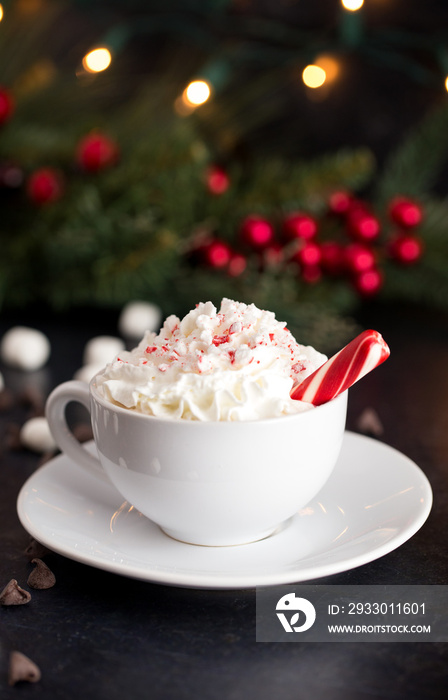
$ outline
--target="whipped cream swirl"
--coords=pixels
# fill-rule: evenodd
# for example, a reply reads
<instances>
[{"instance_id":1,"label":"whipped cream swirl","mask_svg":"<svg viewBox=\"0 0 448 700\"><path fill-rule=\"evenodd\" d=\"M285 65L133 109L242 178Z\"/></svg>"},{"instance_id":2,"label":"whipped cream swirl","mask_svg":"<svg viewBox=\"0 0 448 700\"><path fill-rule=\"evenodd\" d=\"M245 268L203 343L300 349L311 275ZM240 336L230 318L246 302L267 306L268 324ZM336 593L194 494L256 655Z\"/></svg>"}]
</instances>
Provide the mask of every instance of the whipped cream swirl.
<instances>
[{"instance_id":1,"label":"whipped cream swirl","mask_svg":"<svg viewBox=\"0 0 448 700\"><path fill-rule=\"evenodd\" d=\"M173 315L167 318L159 334L148 331L134 350L121 352L96 378L98 389L103 396L118 405L157 417L206 421L238 421L277 417L312 408L311 404L291 399L290 394L293 384L301 382L328 358L311 347L299 345L284 323L276 320L274 313L228 299L223 299L219 310L210 302L200 303L181 320Z\"/></svg>"}]
</instances>

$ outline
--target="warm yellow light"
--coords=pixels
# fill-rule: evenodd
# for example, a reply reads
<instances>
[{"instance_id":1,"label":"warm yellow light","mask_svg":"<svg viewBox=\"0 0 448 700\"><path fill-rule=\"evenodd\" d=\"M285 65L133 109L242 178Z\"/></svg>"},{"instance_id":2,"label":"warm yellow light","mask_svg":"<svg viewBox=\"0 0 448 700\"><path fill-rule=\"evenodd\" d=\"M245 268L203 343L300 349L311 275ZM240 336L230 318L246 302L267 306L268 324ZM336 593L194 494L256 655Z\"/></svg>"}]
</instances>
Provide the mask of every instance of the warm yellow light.
<instances>
[{"instance_id":1,"label":"warm yellow light","mask_svg":"<svg viewBox=\"0 0 448 700\"><path fill-rule=\"evenodd\" d=\"M364 0L341 0L341 2L343 6L346 10L352 11L356 11L360 9L363 5L364 4Z\"/></svg>"},{"instance_id":2,"label":"warm yellow light","mask_svg":"<svg viewBox=\"0 0 448 700\"><path fill-rule=\"evenodd\" d=\"M445 87L448 92L448 75L445 81Z\"/></svg>"},{"instance_id":3,"label":"warm yellow light","mask_svg":"<svg viewBox=\"0 0 448 700\"><path fill-rule=\"evenodd\" d=\"M326 79L326 74L325 70L321 67L316 65L309 65L303 70L302 77L303 81L307 87L313 88L317 88L323 85Z\"/></svg>"},{"instance_id":4,"label":"warm yellow light","mask_svg":"<svg viewBox=\"0 0 448 700\"><path fill-rule=\"evenodd\" d=\"M183 95L183 99L188 105L193 106L198 106L205 103L209 98L211 94L211 90L209 85L206 81L202 80L197 80L190 83L184 91Z\"/></svg>"},{"instance_id":5,"label":"warm yellow light","mask_svg":"<svg viewBox=\"0 0 448 700\"><path fill-rule=\"evenodd\" d=\"M4 15L3 7L0 3L0 22L3 18L3 13Z\"/></svg>"},{"instance_id":6,"label":"warm yellow light","mask_svg":"<svg viewBox=\"0 0 448 700\"><path fill-rule=\"evenodd\" d=\"M88 71L93 73L100 72L108 68L111 62L112 58L111 54L108 49L104 48L99 48L89 52L89 53L85 55L82 62L84 69Z\"/></svg>"},{"instance_id":7,"label":"warm yellow light","mask_svg":"<svg viewBox=\"0 0 448 700\"><path fill-rule=\"evenodd\" d=\"M338 76L340 71L340 67L339 63L336 59L331 56L326 54L322 54L315 59L315 65L321 68L325 71L326 77L326 83L331 82L335 80Z\"/></svg>"}]
</instances>

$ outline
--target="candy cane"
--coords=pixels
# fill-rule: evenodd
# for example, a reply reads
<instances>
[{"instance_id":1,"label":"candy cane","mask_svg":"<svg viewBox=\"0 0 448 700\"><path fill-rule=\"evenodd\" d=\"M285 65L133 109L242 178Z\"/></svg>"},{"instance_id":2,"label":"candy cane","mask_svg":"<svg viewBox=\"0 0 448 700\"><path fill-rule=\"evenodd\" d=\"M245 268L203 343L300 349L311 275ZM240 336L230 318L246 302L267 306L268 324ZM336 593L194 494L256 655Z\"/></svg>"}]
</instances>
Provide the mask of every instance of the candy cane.
<instances>
[{"instance_id":1,"label":"candy cane","mask_svg":"<svg viewBox=\"0 0 448 700\"><path fill-rule=\"evenodd\" d=\"M294 386L291 392L291 398L318 405L328 402L347 389L369 372L385 361L390 356L390 349L380 334L374 330L366 330L359 335L346 346L298 385Z\"/></svg>"}]
</instances>

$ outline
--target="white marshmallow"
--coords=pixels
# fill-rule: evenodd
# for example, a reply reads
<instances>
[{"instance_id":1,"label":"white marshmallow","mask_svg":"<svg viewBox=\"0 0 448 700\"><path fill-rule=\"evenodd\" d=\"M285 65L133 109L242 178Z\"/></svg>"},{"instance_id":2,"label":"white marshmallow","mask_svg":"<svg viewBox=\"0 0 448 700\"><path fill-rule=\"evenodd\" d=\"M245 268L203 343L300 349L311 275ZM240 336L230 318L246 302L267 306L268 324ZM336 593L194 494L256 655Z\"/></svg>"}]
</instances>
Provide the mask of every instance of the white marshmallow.
<instances>
[{"instance_id":1,"label":"white marshmallow","mask_svg":"<svg viewBox=\"0 0 448 700\"><path fill-rule=\"evenodd\" d=\"M50 355L51 348L48 338L41 332L35 329L22 326L16 326L7 331L4 335L1 342L0 349L1 356L6 365L20 369L30 371L41 368L47 361Z\"/></svg>"},{"instance_id":2,"label":"white marshmallow","mask_svg":"<svg viewBox=\"0 0 448 700\"><path fill-rule=\"evenodd\" d=\"M20 433L20 440L22 445L26 448L39 453L56 452L57 446L52 436L46 417L35 417L28 420L22 427Z\"/></svg>"},{"instance_id":3,"label":"white marshmallow","mask_svg":"<svg viewBox=\"0 0 448 700\"><path fill-rule=\"evenodd\" d=\"M84 365L99 365L99 369L115 359L116 356L125 349L125 345L122 339L117 337L104 335L95 337L88 341L84 349L83 360Z\"/></svg>"},{"instance_id":4,"label":"white marshmallow","mask_svg":"<svg viewBox=\"0 0 448 700\"><path fill-rule=\"evenodd\" d=\"M159 331L162 321L162 310L156 305L148 302L140 301L130 302L123 308L119 318L118 325L120 334L127 338L140 339L147 330L152 331Z\"/></svg>"}]
</instances>

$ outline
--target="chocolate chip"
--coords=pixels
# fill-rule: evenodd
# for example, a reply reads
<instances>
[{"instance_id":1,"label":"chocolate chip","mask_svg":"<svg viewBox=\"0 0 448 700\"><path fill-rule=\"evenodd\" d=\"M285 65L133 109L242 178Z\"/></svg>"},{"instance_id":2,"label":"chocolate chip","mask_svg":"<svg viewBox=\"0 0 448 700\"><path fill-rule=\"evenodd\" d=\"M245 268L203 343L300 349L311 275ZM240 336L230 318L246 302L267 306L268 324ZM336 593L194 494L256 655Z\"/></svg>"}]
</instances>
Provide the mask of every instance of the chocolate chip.
<instances>
[{"instance_id":1,"label":"chocolate chip","mask_svg":"<svg viewBox=\"0 0 448 700\"><path fill-rule=\"evenodd\" d=\"M8 583L0 594L0 604L5 606L14 605L19 605L28 603L31 599L31 594L27 591L23 590L18 584L17 580L11 579L12 580Z\"/></svg>"},{"instance_id":2,"label":"chocolate chip","mask_svg":"<svg viewBox=\"0 0 448 700\"><path fill-rule=\"evenodd\" d=\"M52 587L56 584L56 579L53 573L45 563L40 558L34 558L31 563L36 564L35 569L30 574L28 578L27 583L31 588L44 590Z\"/></svg>"},{"instance_id":3,"label":"chocolate chip","mask_svg":"<svg viewBox=\"0 0 448 700\"><path fill-rule=\"evenodd\" d=\"M35 558L41 559L51 551L35 539L31 539L31 540L24 552L27 557L31 560Z\"/></svg>"},{"instance_id":4,"label":"chocolate chip","mask_svg":"<svg viewBox=\"0 0 448 700\"><path fill-rule=\"evenodd\" d=\"M359 417L357 421L357 428L363 433L377 437L381 436L383 434L384 430L383 426L379 417L376 411L372 408L366 408Z\"/></svg>"},{"instance_id":5,"label":"chocolate chip","mask_svg":"<svg viewBox=\"0 0 448 700\"><path fill-rule=\"evenodd\" d=\"M21 681L34 683L39 681L41 677L41 672L38 666L29 658L20 652L16 651L12 651L10 655L9 664L8 684L12 686Z\"/></svg>"}]
</instances>

